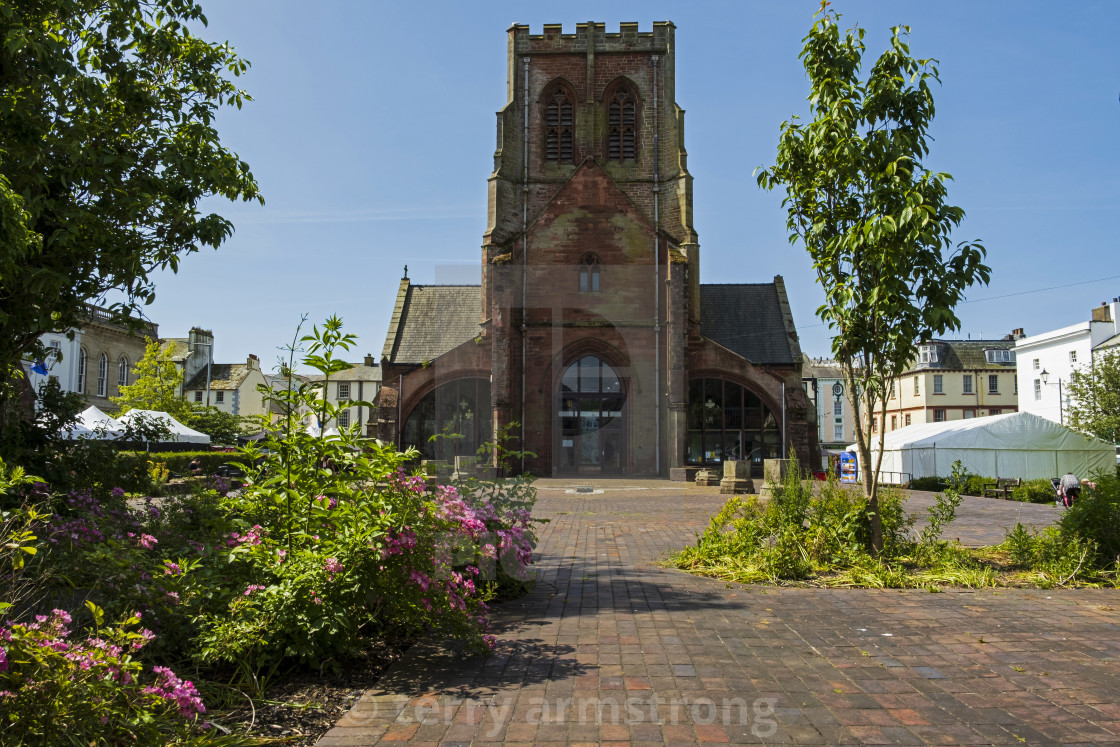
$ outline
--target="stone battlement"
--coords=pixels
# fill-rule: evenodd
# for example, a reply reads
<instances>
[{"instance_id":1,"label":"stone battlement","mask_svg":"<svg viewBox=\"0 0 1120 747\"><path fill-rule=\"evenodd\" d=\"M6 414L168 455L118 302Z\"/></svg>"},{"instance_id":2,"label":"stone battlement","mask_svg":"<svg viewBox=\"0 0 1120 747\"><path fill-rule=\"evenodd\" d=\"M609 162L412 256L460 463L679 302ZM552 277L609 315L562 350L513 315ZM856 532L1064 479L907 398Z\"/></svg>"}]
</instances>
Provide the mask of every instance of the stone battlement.
<instances>
[{"instance_id":1,"label":"stone battlement","mask_svg":"<svg viewBox=\"0 0 1120 747\"><path fill-rule=\"evenodd\" d=\"M530 52L545 53L559 45L567 51L586 49L590 41L596 51L628 51L638 49L663 49L666 45L671 44L675 27L671 21L654 22L650 32L640 32L638 22L621 22L617 33L607 33L605 23L590 22L578 23L574 34L564 34L562 24L543 24L543 34L531 34L529 24L512 24L508 30L515 41L518 52Z\"/></svg>"}]
</instances>

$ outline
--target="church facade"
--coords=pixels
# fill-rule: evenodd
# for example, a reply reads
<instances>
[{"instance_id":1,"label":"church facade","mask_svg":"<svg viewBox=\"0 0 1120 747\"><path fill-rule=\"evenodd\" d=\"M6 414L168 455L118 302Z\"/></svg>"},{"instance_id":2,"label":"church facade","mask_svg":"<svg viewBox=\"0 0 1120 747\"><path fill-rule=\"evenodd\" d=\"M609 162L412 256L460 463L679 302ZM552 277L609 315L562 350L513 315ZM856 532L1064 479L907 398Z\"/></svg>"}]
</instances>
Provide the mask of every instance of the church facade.
<instances>
[{"instance_id":1,"label":"church facade","mask_svg":"<svg viewBox=\"0 0 1120 747\"><path fill-rule=\"evenodd\" d=\"M693 188L684 142L684 111L676 104L674 25L664 21L641 33L636 23L621 23L619 33L607 33L603 23L578 24L574 34L565 34L559 25L545 25L540 36L517 24L508 30L507 102L497 115L497 146L489 188L480 285L415 285L403 277L382 354L382 384L368 433L436 459L473 454L480 445L503 433L511 447L533 453L516 466L538 475L624 475L686 478L695 468L746 459L760 475L762 460L795 452L804 464L816 447L812 415L801 385L801 353L782 278L762 283L700 284L700 247L693 221Z\"/></svg>"}]
</instances>

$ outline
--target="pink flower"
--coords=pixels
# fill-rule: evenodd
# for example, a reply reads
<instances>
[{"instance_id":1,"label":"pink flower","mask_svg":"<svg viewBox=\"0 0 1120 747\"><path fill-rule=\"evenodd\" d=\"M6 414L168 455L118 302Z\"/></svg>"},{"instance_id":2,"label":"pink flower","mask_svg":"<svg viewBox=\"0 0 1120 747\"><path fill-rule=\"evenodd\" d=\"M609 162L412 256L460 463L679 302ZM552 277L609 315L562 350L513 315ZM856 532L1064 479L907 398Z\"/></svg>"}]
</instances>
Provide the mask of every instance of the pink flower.
<instances>
[{"instance_id":1,"label":"pink flower","mask_svg":"<svg viewBox=\"0 0 1120 747\"><path fill-rule=\"evenodd\" d=\"M343 567L341 563L339 563L337 559L332 557L327 559L325 565L325 569L331 577L343 571Z\"/></svg>"},{"instance_id":2,"label":"pink flower","mask_svg":"<svg viewBox=\"0 0 1120 747\"><path fill-rule=\"evenodd\" d=\"M253 592L266 589L267 587L263 585L258 585L254 584L247 587L243 595L247 597L251 595Z\"/></svg>"},{"instance_id":3,"label":"pink flower","mask_svg":"<svg viewBox=\"0 0 1120 747\"><path fill-rule=\"evenodd\" d=\"M145 549L151 549L159 542L156 538L147 534L141 534L140 538L137 542Z\"/></svg>"}]
</instances>

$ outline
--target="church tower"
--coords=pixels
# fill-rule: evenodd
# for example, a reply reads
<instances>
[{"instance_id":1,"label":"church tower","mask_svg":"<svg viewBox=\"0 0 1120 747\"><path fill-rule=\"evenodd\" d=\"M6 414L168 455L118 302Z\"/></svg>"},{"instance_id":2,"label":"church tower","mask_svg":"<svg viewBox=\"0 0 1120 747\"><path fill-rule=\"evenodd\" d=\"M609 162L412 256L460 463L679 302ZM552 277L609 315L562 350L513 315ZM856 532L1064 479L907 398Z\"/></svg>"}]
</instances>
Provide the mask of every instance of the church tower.
<instances>
[{"instance_id":1,"label":"church tower","mask_svg":"<svg viewBox=\"0 0 1120 747\"><path fill-rule=\"evenodd\" d=\"M601 23L578 24L572 34L550 23L536 36L524 24L509 27L506 104L497 114L497 146L488 185L488 211L482 245L481 285L416 285L403 276L381 358L382 384L368 432L439 464L468 460L495 436L528 455L512 467L538 475L636 475L691 479L700 468L719 469L728 461L748 462L752 476L761 478L763 459L783 457L792 446L807 465L815 450L801 378L801 353L783 282L699 284L699 244L693 224L693 195L684 142L684 111L676 104L674 24L661 21L646 33L630 22L609 33Z\"/></svg>"},{"instance_id":2,"label":"church tower","mask_svg":"<svg viewBox=\"0 0 1120 747\"><path fill-rule=\"evenodd\" d=\"M544 25L542 35L532 35L524 24L508 30L507 105L498 113L495 167L489 181L488 225L483 240L482 323L492 342L494 427L517 421L524 430L526 446L538 454L536 469L590 473L660 473L665 462L670 404L684 407L683 362L685 330L682 307L670 331L668 321L674 304L668 281L674 274L680 301L690 274L695 282L698 245L692 222L692 180L687 170L682 109L675 102L674 24L664 21L641 33L637 23L622 23L615 34L599 23L577 24L574 34L564 34L560 25ZM675 382L679 401L671 404L669 394Z\"/></svg>"}]
</instances>

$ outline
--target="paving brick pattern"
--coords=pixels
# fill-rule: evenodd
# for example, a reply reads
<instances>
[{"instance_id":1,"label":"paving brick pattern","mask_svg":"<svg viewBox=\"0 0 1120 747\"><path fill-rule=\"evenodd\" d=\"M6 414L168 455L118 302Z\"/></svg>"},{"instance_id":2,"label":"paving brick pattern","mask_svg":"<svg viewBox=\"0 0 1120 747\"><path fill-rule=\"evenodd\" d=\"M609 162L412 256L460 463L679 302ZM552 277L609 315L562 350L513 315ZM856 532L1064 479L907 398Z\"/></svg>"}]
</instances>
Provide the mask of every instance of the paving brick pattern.
<instances>
[{"instance_id":1,"label":"paving brick pattern","mask_svg":"<svg viewBox=\"0 0 1120 747\"><path fill-rule=\"evenodd\" d=\"M694 744L698 743L889 744L1120 744L1120 593L1112 590L1006 590L966 591L834 590L745 586L700 578L654 565L667 551L690 543L724 501L715 490L660 482L597 483L594 494L572 494L576 481L541 480L538 514L552 521L542 530L536 590L494 612L500 642L493 656L465 658L434 643L415 646L319 743L323 745L422 744ZM998 541L1016 519L1039 526L1054 520L1058 509L987 499L968 499L947 535L976 543ZM910 501L918 509L933 498L917 494Z\"/></svg>"}]
</instances>

